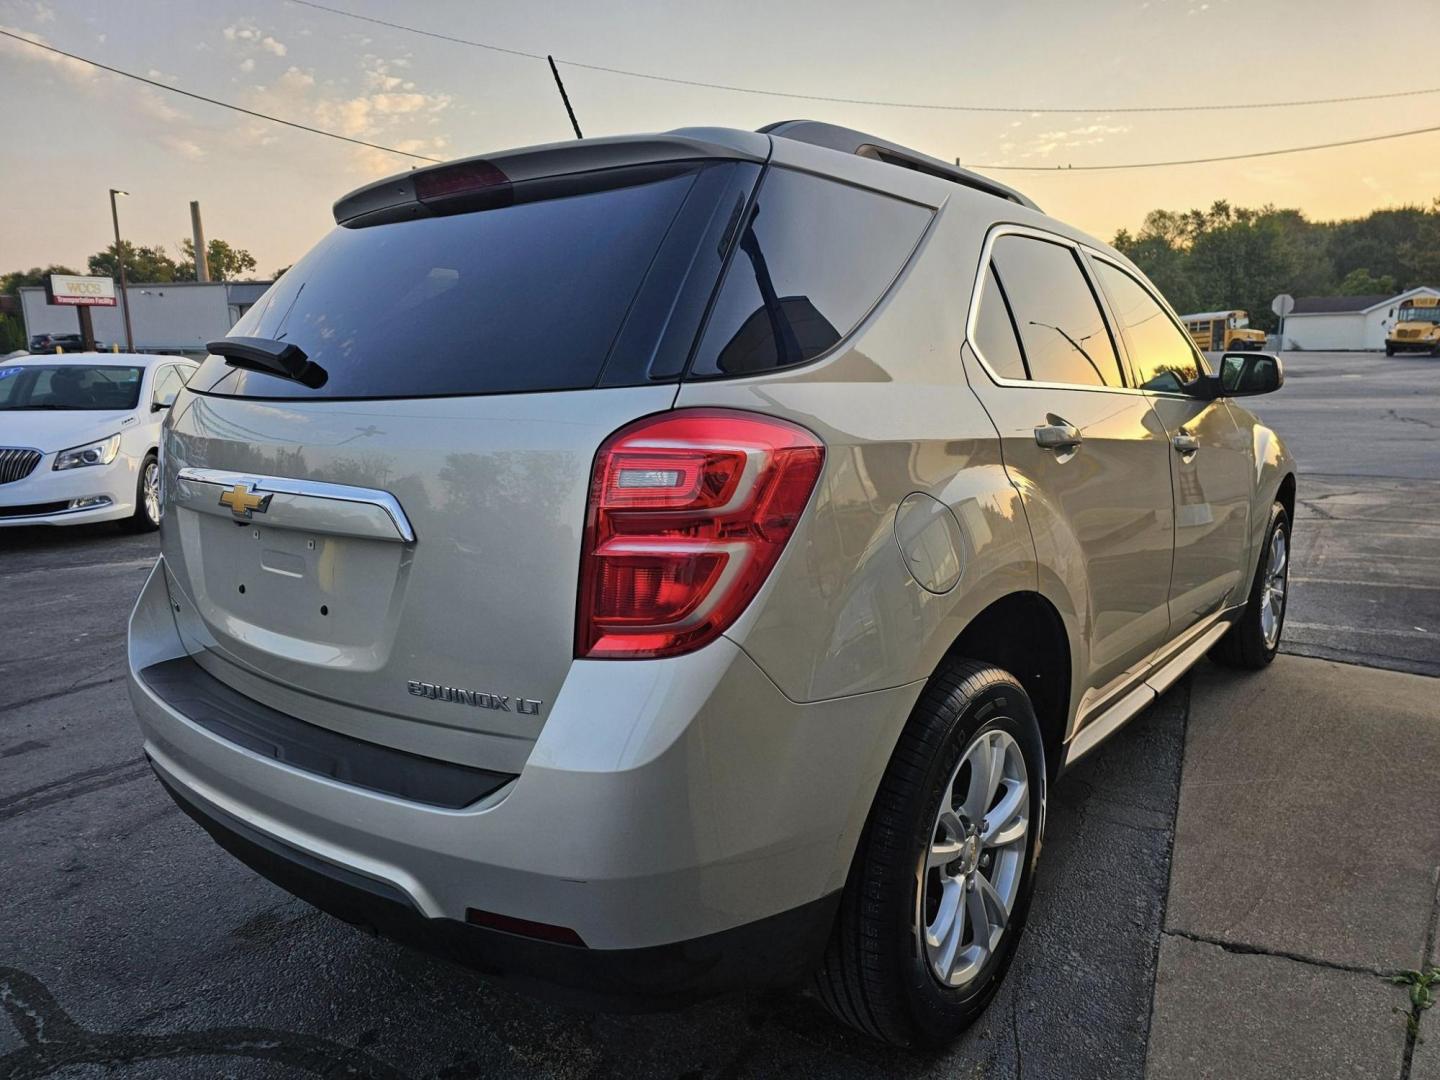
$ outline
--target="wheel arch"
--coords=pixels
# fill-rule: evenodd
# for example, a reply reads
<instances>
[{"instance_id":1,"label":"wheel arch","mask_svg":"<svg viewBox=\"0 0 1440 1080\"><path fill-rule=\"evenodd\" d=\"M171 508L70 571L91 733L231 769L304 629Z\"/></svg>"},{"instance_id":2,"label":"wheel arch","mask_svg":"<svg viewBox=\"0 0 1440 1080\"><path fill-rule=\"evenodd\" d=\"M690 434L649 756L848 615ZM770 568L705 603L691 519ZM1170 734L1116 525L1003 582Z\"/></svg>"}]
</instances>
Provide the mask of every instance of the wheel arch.
<instances>
[{"instance_id":1,"label":"wheel arch","mask_svg":"<svg viewBox=\"0 0 1440 1080\"><path fill-rule=\"evenodd\" d=\"M1072 655L1064 620L1053 604L1038 591L1012 592L990 603L972 618L947 649L942 664L962 659L993 663L1016 677L1029 695L1037 716L1045 748L1047 773L1052 779L1058 771L1068 725L1071 695Z\"/></svg>"}]
</instances>

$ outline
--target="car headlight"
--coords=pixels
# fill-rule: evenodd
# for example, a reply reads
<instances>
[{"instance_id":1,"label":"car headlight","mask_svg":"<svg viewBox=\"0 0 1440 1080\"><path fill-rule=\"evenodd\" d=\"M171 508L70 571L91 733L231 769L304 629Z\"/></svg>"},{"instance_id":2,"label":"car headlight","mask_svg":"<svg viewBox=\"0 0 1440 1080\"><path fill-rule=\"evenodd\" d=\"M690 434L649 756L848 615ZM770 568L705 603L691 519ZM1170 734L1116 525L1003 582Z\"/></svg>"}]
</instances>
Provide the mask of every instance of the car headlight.
<instances>
[{"instance_id":1,"label":"car headlight","mask_svg":"<svg viewBox=\"0 0 1440 1080\"><path fill-rule=\"evenodd\" d=\"M64 450L57 454L53 470L63 470L91 466L106 465L112 462L118 454L121 438L121 434L117 433L109 437L92 443Z\"/></svg>"}]
</instances>

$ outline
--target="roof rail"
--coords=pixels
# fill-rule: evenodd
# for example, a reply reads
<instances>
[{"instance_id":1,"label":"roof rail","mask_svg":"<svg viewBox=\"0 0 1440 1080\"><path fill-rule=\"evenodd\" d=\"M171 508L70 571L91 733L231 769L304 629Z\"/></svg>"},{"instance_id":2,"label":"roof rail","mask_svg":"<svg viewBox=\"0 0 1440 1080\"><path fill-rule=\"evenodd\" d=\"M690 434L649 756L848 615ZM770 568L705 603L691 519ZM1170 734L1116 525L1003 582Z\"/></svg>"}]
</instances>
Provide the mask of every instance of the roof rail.
<instances>
[{"instance_id":1,"label":"roof rail","mask_svg":"<svg viewBox=\"0 0 1440 1080\"><path fill-rule=\"evenodd\" d=\"M1005 184L887 140L841 126L811 120L790 120L770 124L759 129L760 133L777 136L870 158L944 179L1039 211L1039 207L1029 198Z\"/></svg>"}]
</instances>

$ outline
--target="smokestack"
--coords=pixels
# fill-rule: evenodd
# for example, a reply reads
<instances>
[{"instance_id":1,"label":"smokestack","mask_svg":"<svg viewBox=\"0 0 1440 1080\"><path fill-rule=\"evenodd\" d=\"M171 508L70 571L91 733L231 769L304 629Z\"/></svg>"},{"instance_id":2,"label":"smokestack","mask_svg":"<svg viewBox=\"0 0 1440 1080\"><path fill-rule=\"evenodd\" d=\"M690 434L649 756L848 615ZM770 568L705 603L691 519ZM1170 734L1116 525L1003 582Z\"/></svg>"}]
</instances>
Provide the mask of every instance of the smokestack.
<instances>
[{"instance_id":1,"label":"smokestack","mask_svg":"<svg viewBox=\"0 0 1440 1080\"><path fill-rule=\"evenodd\" d=\"M206 244L201 217L199 201L191 201L190 206L195 256L196 277L197 281L206 282L210 280Z\"/></svg>"}]
</instances>

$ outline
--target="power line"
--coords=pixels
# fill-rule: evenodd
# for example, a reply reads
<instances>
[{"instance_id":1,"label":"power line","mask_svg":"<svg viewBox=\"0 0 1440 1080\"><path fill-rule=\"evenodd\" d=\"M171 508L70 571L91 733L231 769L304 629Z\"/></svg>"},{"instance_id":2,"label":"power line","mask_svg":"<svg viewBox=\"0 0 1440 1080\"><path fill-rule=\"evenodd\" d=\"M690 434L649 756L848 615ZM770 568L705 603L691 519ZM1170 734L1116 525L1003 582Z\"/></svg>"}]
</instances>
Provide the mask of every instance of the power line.
<instances>
[{"instance_id":1,"label":"power line","mask_svg":"<svg viewBox=\"0 0 1440 1080\"><path fill-rule=\"evenodd\" d=\"M1 28L0 34L33 47L172 93L244 114L259 119L353 144L427 162L438 162L443 160L366 141L268 114L210 97L92 60L31 39Z\"/></svg>"},{"instance_id":2,"label":"power line","mask_svg":"<svg viewBox=\"0 0 1440 1080\"><path fill-rule=\"evenodd\" d=\"M1248 103L1135 106L1056 107L1046 106L986 106L894 101L830 96L750 87L688 79L557 58L555 62L577 68L666 83L771 97L854 105L944 111L1010 114L1046 113L1057 114L1095 114L1168 113L1286 108L1384 100L1440 93L1440 87L1358 95ZM288 0L292 3L344 17L448 42L531 59L546 60L547 55L437 32L337 8L311 0Z\"/></svg>"},{"instance_id":3,"label":"power line","mask_svg":"<svg viewBox=\"0 0 1440 1080\"><path fill-rule=\"evenodd\" d=\"M237 112L251 117L345 142L421 161L440 162L444 160L370 142L243 107L111 66L31 39L1 28L0 35L39 49L172 93ZM1150 162L1071 166L1013 165L990 164L969 166L978 170L993 171L1066 172L1138 169L1214 163L1268 157L1391 140L1440 131L1440 126L1436 126L1333 142L1303 146L1212 157ZM290 0L296 3L309 3L311 0Z\"/></svg>"},{"instance_id":4,"label":"power line","mask_svg":"<svg viewBox=\"0 0 1440 1080\"><path fill-rule=\"evenodd\" d=\"M1071 172L1139 169L1214 163L1268 157L1384 141L1431 133L1440 132L1440 126L1424 128L1304 146L1211 157L1148 162L1068 166L1014 165L987 164L966 166L971 169L989 171Z\"/></svg>"}]
</instances>

